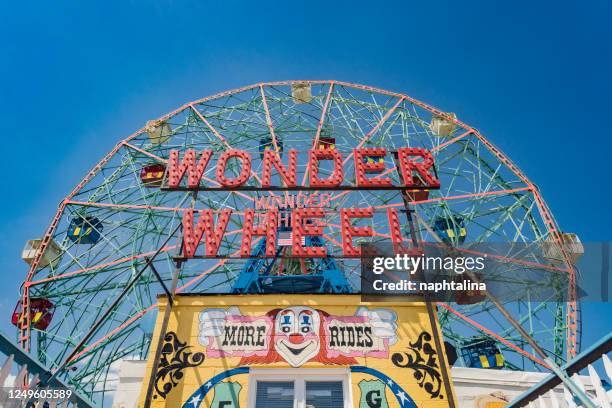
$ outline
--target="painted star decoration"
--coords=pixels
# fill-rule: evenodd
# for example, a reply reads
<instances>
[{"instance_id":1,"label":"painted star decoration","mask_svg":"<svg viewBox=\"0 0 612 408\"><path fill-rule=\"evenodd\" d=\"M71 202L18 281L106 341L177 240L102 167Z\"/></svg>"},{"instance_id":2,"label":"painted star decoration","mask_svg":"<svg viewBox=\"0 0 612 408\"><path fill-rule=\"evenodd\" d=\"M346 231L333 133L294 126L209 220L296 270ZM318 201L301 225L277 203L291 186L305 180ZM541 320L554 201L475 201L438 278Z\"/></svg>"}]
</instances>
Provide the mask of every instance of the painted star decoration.
<instances>
[{"instance_id":1,"label":"painted star decoration","mask_svg":"<svg viewBox=\"0 0 612 408\"><path fill-rule=\"evenodd\" d=\"M406 406L406 401L407 403L408 399L406 395L403 391L399 391L396 395L398 396L401 402L402 407Z\"/></svg>"},{"instance_id":2,"label":"painted star decoration","mask_svg":"<svg viewBox=\"0 0 612 408\"><path fill-rule=\"evenodd\" d=\"M199 405L201 399L201 395L199 393L195 395L194 395L192 399L188 402L193 405L194 408L197 408Z\"/></svg>"},{"instance_id":3,"label":"painted star decoration","mask_svg":"<svg viewBox=\"0 0 612 408\"><path fill-rule=\"evenodd\" d=\"M400 404L400 408L407 408L416 407L412 401L397 383L394 382L391 378L386 376L385 374L379 377L389 388L394 395L396 395Z\"/></svg>"}]
</instances>

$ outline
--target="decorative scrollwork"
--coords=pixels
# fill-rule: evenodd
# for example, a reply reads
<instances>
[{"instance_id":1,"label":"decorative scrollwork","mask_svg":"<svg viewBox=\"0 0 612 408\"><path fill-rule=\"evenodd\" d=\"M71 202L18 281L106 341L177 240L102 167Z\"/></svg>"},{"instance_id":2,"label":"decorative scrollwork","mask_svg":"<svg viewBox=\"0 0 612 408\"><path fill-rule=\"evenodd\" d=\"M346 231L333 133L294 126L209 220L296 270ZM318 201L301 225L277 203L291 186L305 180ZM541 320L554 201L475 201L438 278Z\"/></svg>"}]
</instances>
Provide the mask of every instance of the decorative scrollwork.
<instances>
[{"instance_id":1,"label":"decorative scrollwork","mask_svg":"<svg viewBox=\"0 0 612 408\"><path fill-rule=\"evenodd\" d=\"M442 380L435 350L430 343L432 337L430 333L423 331L414 343L409 343L408 352L397 352L392 355L391 360L394 365L401 368L409 368L414 370L414 377L417 381L420 387L424 389L432 398L438 398L442 399L445 397L441 394L442 386Z\"/></svg>"},{"instance_id":2,"label":"decorative scrollwork","mask_svg":"<svg viewBox=\"0 0 612 408\"><path fill-rule=\"evenodd\" d=\"M196 367L204 362L204 354L199 352L195 354L187 350L192 346L187 346L185 342L181 342L178 338L175 332L168 332L164 337L158 369L155 376L155 387L156 393L153 397L155 400L159 396L164 399L173 388L177 386L179 382L183 377L183 369L190 367Z\"/></svg>"}]
</instances>

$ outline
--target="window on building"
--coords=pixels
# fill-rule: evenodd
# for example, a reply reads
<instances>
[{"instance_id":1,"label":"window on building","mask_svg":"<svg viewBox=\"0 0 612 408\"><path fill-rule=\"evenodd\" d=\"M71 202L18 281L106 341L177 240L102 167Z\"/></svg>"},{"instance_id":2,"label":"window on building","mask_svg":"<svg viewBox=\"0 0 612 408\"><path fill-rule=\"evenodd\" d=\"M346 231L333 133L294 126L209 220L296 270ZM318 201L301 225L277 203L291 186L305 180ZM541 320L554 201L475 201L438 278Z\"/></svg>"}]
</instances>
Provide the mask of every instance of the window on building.
<instances>
[{"instance_id":1,"label":"window on building","mask_svg":"<svg viewBox=\"0 0 612 408\"><path fill-rule=\"evenodd\" d=\"M344 403L343 388L343 383L340 381L328 381L314 382L306 381L306 408L333 408L342 407Z\"/></svg>"},{"instance_id":2,"label":"window on building","mask_svg":"<svg viewBox=\"0 0 612 408\"><path fill-rule=\"evenodd\" d=\"M298 370L289 369L285 370L252 370L249 381L249 400L247 404L249 408L345 408L352 407L349 392L349 375L348 370Z\"/></svg>"},{"instance_id":3,"label":"window on building","mask_svg":"<svg viewBox=\"0 0 612 408\"><path fill-rule=\"evenodd\" d=\"M255 408L293 408L294 406L295 395L294 390L294 382L282 381L257 381L256 401Z\"/></svg>"}]
</instances>

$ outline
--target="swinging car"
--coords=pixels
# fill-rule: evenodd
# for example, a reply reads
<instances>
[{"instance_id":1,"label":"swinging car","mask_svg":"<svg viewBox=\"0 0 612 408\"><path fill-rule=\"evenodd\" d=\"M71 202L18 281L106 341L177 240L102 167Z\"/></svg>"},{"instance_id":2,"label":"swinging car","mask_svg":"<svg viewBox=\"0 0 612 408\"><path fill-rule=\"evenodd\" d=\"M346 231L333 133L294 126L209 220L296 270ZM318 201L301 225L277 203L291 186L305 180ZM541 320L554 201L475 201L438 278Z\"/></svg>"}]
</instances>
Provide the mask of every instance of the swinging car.
<instances>
[{"instance_id":1,"label":"swinging car","mask_svg":"<svg viewBox=\"0 0 612 408\"><path fill-rule=\"evenodd\" d=\"M437 136L441 137L445 137L451 135L455 131L456 127L455 123L441 116L435 115L431 119L430 127L431 131ZM458 117L453 113L448 113L448 115L454 119Z\"/></svg>"},{"instance_id":2,"label":"swinging car","mask_svg":"<svg viewBox=\"0 0 612 408\"><path fill-rule=\"evenodd\" d=\"M336 141L335 138L331 137L320 137L319 140L318 145L318 149L321 150L331 150L335 149L335 145Z\"/></svg>"},{"instance_id":3,"label":"swinging car","mask_svg":"<svg viewBox=\"0 0 612 408\"><path fill-rule=\"evenodd\" d=\"M293 82L292 85L291 92L294 103L298 104L299 103L310 103L312 99L311 86L308 82Z\"/></svg>"},{"instance_id":4,"label":"swinging car","mask_svg":"<svg viewBox=\"0 0 612 408\"><path fill-rule=\"evenodd\" d=\"M479 303L486 299L485 293L481 291L476 289L477 290L472 290L456 291L454 296L457 304L462 305L469 305ZM472 280L469 277L462 274L458 274L455 279L455 282L461 282L465 280L470 281ZM478 282L483 282L484 275L477 273L473 273Z\"/></svg>"},{"instance_id":5,"label":"swinging car","mask_svg":"<svg viewBox=\"0 0 612 408\"><path fill-rule=\"evenodd\" d=\"M30 320L32 327L38 330L46 330L50 324L55 310L54 304L49 300L45 298L30 298ZM12 314L11 323L19 328L22 318L23 320L23 305L21 300L19 300Z\"/></svg>"},{"instance_id":6,"label":"swinging car","mask_svg":"<svg viewBox=\"0 0 612 408\"><path fill-rule=\"evenodd\" d=\"M384 157L380 156L369 156L367 155L363 157L363 162L364 164L369 163L384 163ZM367 169L366 168L365 173L378 173L381 171L375 170L371 170Z\"/></svg>"},{"instance_id":7,"label":"swinging car","mask_svg":"<svg viewBox=\"0 0 612 408\"><path fill-rule=\"evenodd\" d=\"M461 347L461 351L462 359L467 367L475 368L496 369L500 369L504 367L504 358L496 342L493 340L485 338L478 338Z\"/></svg>"},{"instance_id":8,"label":"swinging car","mask_svg":"<svg viewBox=\"0 0 612 408\"><path fill-rule=\"evenodd\" d=\"M67 234L70 240L78 244L95 244L99 241L101 231L102 233L103 227L102 222L97 217L89 216L76 216L71 221Z\"/></svg>"},{"instance_id":9,"label":"swinging car","mask_svg":"<svg viewBox=\"0 0 612 408\"><path fill-rule=\"evenodd\" d=\"M62 252L60 247L52 238L47 245L44 253L42 254L38 264L38 268L43 268L50 265L53 269L59 261ZM28 265L32 265L36 257L36 255L42 243L43 239L35 239L31 240L28 240L22 251L22 258Z\"/></svg>"},{"instance_id":10,"label":"swinging car","mask_svg":"<svg viewBox=\"0 0 612 408\"><path fill-rule=\"evenodd\" d=\"M150 164L145 166L141 169L140 176L141 181L145 187L149 188L153 188L160 187L162 183L166 168L166 166L162 164Z\"/></svg>"},{"instance_id":11,"label":"swinging car","mask_svg":"<svg viewBox=\"0 0 612 408\"><path fill-rule=\"evenodd\" d=\"M410 201L415 202L424 201L428 199L429 195L429 189L420 189L418 190L407 190L407 195ZM415 185L420 186L424 185L420 178L413 176L413 182Z\"/></svg>"},{"instance_id":12,"label":"swinging car","mask_svg":"<svg viewBox=\"0 0 612 408\"><path fill-rule=\"evenodd\" d=\"M264 152L267 150L274 150L274 145L273 141L271 137L265 137L260 140L259 149L260 157L263 161L264 156ZM280 153L281 157L282 157L283 149L283 145L282 140L281 140L277 138L276 140L276 144L277 148L276 151Z\"/></svg>"},{"instance_id":13,"label":"swinging car","mask_svg":"<svg viewBox=\"0 0 612 408\"><path fill-rule=\"evenodd\" d=\"M453 216L449 217L439 217L435 219L433 229L436 234L441 238L443 242L450 244L454 242L461 244L464 242L467 235L467 231L465 227L464 220L461 216Z\"/></svg>"},{"instance_id":14,"label":"swinging car","mask_svg":"<svg viewBox=\"0 0 612 408\"><path fill-rule=\"evenodd\" d=\"M166 122L161 121L157 120L151 120L146 123L145 128L152 144L157 145L161 144L167 141L172 135L172 129L170 125Z\"/></svg>"},{"instance_id":15,"label":"swinging car","mask_svg":"<svg viewBox=\"0 0 612 408\"><path fill-rule=\"evenodd\" d=\"M542 249L544 257L550 262L555 265L560 265L564 264L564 258L562 248L567 254L571 263L575 265L578 260L584 253L584 247L577 234L571 233L560 233L561 239L561 245L557 244L554 238L550 235L542 244Z\"/></svg>"}]
</instances>

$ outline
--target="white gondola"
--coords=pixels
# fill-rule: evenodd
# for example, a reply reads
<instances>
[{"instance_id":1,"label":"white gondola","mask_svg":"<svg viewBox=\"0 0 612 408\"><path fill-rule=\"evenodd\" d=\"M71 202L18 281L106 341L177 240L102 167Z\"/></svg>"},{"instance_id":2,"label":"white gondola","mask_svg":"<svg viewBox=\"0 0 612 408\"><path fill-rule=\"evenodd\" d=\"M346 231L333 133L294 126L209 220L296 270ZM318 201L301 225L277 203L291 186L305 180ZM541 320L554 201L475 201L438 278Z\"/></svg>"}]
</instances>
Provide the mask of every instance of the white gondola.
<instances>
[{"instance_id":1,"label":"white gondola","mask_svg":"<svg viewBox=\"0 0 612 408\"><path fill-rule=\"evenodd\" d=\"M292 85L292 97L295 103L310 103L312 99L311 89L311 85L309 83L299 82L293 82Z\"/></svg>"},{"instance_id":2,"label":"white gondola","mask_svg":"<svg viewBox=\"0 0 612 408\"><path fill-rule=\"evenodd\" d=\"M54 240L50 240L43 255L42 256L38 264L38 268L43 268L48 266L55 267L59 261L62 252L60 247ZM42 242L42 239L34 239L27 241L22 251L22 258L28 265L32 265Z\"/></svg>"},{"instance_id":3,"label":"white gondola","mask_svg":"<svg viewBox=\"0 0 612 408\"><path fill-rule=\"evenodd\" d=\"M564 260L562 249L564 249L568 256L572 264L575 264L584 253L584 247L577 235L573 233L560 233L562 242L560 246L556 241L553 236L549 236L542 245L543 256L550 262L554 264L562 264Z\"/></svg>"},{"instance_id":4,"label":"white gondola","mask_svg":"<svg viewBox=\"0 0 612 408\"><path fill-rule=\"evenodd\" d=\"M172 135L172 130L171 126L167 122L156 120L152 120L147 122L145 128L150 140L153 144L158 145L163 143L167 141Z\"/></svg>"},{"instance_id":5,"label":"white gondola","mask_svg":"<svg viewBox=\"0 0 612 408\"><path fill-rule=\"evenodd\" d=\"M430 128L435 135L441 137L445 137L450 135L454 132L456 128L456 124L452 121L442 116L434 115L432 118L430 125ZM447 113L447 115L455 119L458 117L453 113Z\"/></svg>"}]
</instances>

